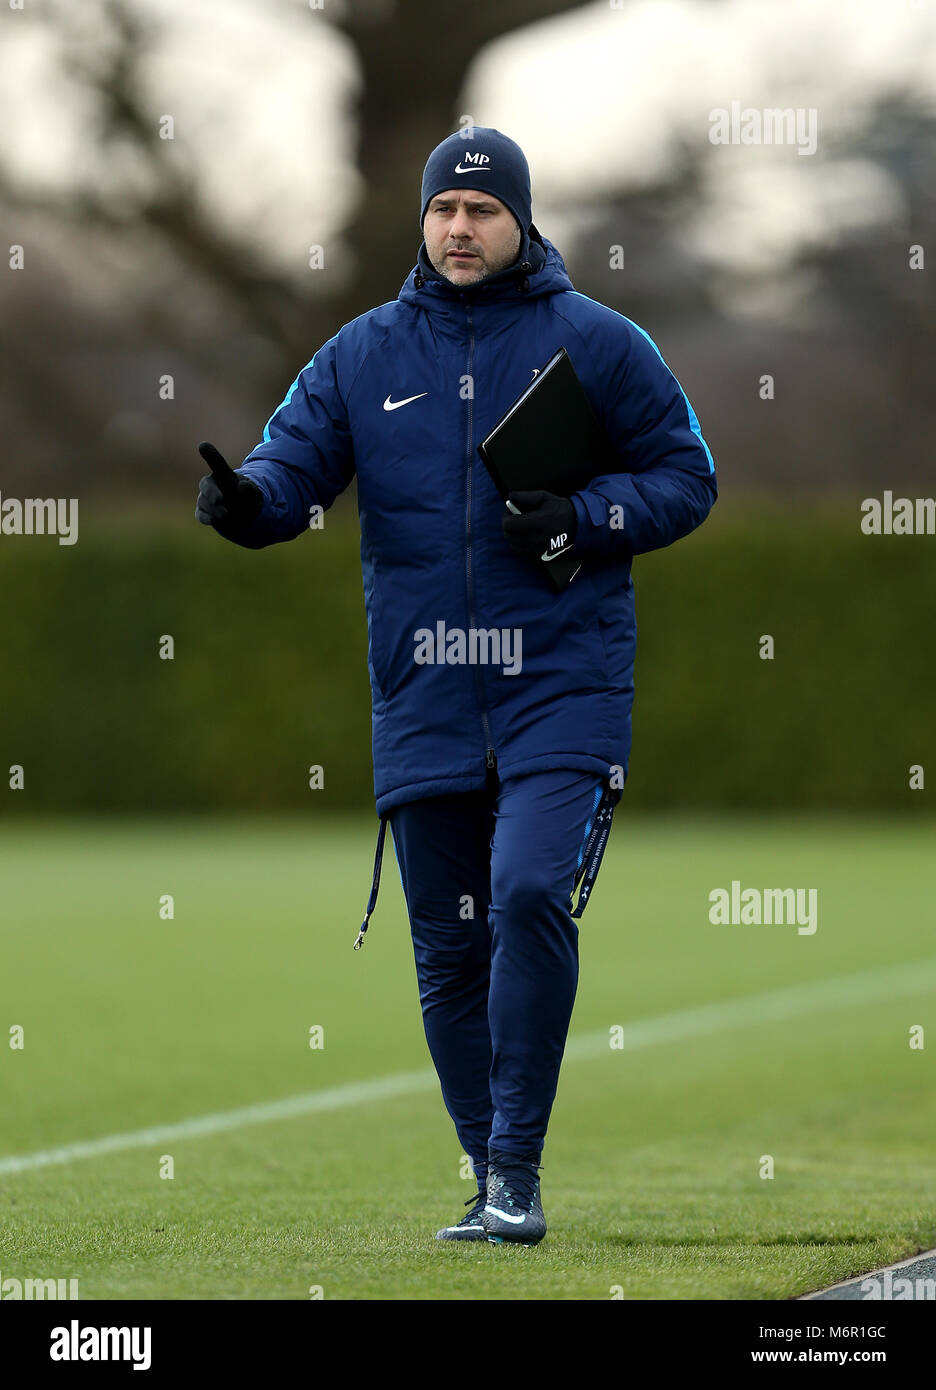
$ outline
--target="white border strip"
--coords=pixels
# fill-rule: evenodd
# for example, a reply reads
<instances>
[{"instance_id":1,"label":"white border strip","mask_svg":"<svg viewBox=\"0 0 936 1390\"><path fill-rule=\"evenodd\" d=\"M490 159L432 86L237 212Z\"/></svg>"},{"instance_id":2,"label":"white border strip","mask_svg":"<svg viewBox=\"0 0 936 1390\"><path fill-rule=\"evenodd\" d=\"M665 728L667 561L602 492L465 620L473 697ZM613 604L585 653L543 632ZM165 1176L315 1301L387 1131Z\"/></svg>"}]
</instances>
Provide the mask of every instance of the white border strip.
<instances>
[{"instance_id":1,"label":"white border strip","mask_svg":"<svg viewBox=\"0 0 936 1390\"><path fill-rule=\"evenodd\" d=\"M624 1025L621 1039L612 1051L608 1030L569 1039L564 1060L584 1060L712 1034L736 1028L790 1019L826 1009L854 1006L928 993L936 986L936 958L838 977L635 1021ZM0 1157L0 1177L142 1147L155 1146L313 1114L329 1112L435 1089L439 1085L434 1069L422 1069L339 1086L139 1130L106 1136L29 1154Z\"/></svg>"},{"instance_id":2,"label":"white border strip","mask_svg":"<svg viewBox=\"0 0 936 1390\"><path fill-rule=\"evenodd\" d=\"M808 1301L819 1297L834 1290L860 1284L868 1279L876 1277L886 1272L897 1270L936 1257L936 1248L928 1251L922 1251L897 1263L854 1276L816 1291L800 1296L794 1301Z\"/></svg>"}]
</instances>

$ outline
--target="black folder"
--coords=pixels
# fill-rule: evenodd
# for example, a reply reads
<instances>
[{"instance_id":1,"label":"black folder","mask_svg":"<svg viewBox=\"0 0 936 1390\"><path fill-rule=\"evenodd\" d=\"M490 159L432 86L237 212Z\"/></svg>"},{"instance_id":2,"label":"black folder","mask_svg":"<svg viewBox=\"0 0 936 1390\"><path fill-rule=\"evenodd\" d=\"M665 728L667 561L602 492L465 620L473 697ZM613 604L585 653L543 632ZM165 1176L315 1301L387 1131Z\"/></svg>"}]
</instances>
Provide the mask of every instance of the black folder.
<instances>
[{"instance_id":1,"label":"black folder","mask_svg":"<svg viewBox=\"0 0 936 1390\"><path fill-rule=\"evenodd\" d=\"M512 405L479 446L479 453L505 503L510 492L544 490L565 498L584 487L610 463L611 453L608 440L582 387L566 349L560 348ZM551 561L540 560L537 565L557 592L563 590L574 578L582 564L573 551Z\"/></svg>"}]
</instances>

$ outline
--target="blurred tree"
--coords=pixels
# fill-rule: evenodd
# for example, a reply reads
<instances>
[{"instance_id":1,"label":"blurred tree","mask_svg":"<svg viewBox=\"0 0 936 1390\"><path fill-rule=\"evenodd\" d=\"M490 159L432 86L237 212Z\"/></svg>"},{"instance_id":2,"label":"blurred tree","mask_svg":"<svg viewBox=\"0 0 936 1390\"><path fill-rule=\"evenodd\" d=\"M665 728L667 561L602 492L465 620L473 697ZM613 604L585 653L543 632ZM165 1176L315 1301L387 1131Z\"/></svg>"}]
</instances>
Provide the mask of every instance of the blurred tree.
<instances>
[{"instance_id":1,"label":"blurred tree","mask_svg":"<svg viewBox=\"0 0 936 1390\"><path fill-rule=\"evenodd\" d=\"M399 283L414 263L421 238L418 225L420 181L424 162L437 143L459 126L460 116L471 116L476 124L485 124L475 113L460 111L456 104L469 68L482 48L494 40L533 22L582 7L573 0L504 0L497 4L467 4L455 10L441 8L434 0L354 0L339 10L336 22L355 47L362 75L358 108L358 162L367 190L345 233L356 260L355 277L340 308L343 321L388 298L388 267L405 267Z\"/></svg>"},{"instance_id":2,"label":"blurred tree","mask_svg":"<svg viewBox=\"0 0 936 1390\"><path fill-rule=\"evenodd\" d=\"M936 392L933 388L933 365L936 360L936 300L932 265L911 269L911 247L922 247L923 257L936 258L936 122L932 114L913 107L905 97L887 97L868 113L860 154L889 173L900 193L895 218L802 252L796 266L810 273L814 286L812 297L827 335L847 344L864 359L848 382L838 423L852 435L858 473L883 485L916 481L933 490L932 442L936 428ZM843 145L831 153L847 158L857 152Z\"/></svg>"},{"instance_id":3,"label":"blurred tree","mask_svg":"<svg viewBox=\"0 0 936 1390\"><path fill-rule=\"evenodd\" d=\"M100 41L87 45L90 3L78 11L64 0L49 0L42 17L65 39L69 68L92 97L97 125L92 135L104 161L131 154L135 187L41 196L14 186L0 165L0 202L11 220L67 230L72 240L129 248L153 268L150 290L142 276L120 322L96 320L93 298L70 312L67 281L50 267L41 279L18 282L10 291L5 319L9 343L26 338L38 320L54 325L41 350L10 353L11 375L1 398L13 419L33 422L12 473L32 480L49 465L89 486L121 479L128 490L164 490L166 478L159 464L170 455L180 478L190 478L193 441L209 430L197 421L225 412L229 441L239 439L245 452L296 369L339 324L394 295L416 259L419 179L428 152L457 125L457 98L467 69L485 43L526 24L578 7L574 0L504 0L496 6L465 6L456 20L427 1L330 3L322 13L353 45L361 70L358 151L366 191L345 233L354 261L354 274L324 284L325 293L296 293L294 283L227 233L203 202L179 141L170 150L159 134L140 73L156 31L133 0L97 0ZM170 415L154 404L154 373L169 360L180 363L188 395ZM101 352L96 380L76 380L73 362L95 340ZM149 373L145 393L133 381L133 364ZM231 343L243 345L232 364ZM92 473L81 453L94 456Z\"/></svg>"},{"instance_id":4,"label":"blurred tree","mask_svg":"<svg viewBox=\"0 0 936 1390\"><path fill-rule=\"evenodd\" d=\"M932 493L932 440L936 423L936 395L930 382L936 353L936 311L932 274L910 268L910 246L918 245L931 255L936 225L936 118L903 99L888 97L866 112L863 131L824 141L823 157L831 167L862 161L886 172L896 193L894 207L814 244L801 244L790 261L780 259L757 275L746 268L710 264L694 246L691 226L700 209L713 200L707 172L717 154L710 145L682 149L670 169L651 187L622 188L586 212L585 226L565 256L578 288L637 320L658 341L698 408L727 490L746 484L780 491L923 486ZM765 307L735 317L726 306L745 300ZM765 374L774 377L775 399L762 400L759 383ZM623 248L612 266L611 248Z\"/></svg>"},{"instance_id":5,"label":"blurred tree","mask_svg":"<svg viewBox=\"0 0 936 1390\"><path fill-rule=\"evenodd\" d=\"M186 497L195 469L194 441L208 433L233 456L245 454L297 368L341 323L396 294L418 250L419 177L427 154L467 113L457 106L467 72L486 43L526 25L582 6L569 0L510 0L447 12L426 0L329 0L321 15L351 43L361 72L356 108L358 164L365 189L343 232L354 273L317 281L302 292L261 255L229 234L202 201L181 140L169 153L145 96L142 66L156 34L134 0L47 0L39 21L56 27L95 115L89 137L110 166L135 170L131 189L115 182L69 194L37 194L14 184L0 162L0 205L13 242L41 242L42 274L4 276L0 339L6 371L0 381L0 412L18 448L4 460L4 490L95 490ZM899 191L904 211L812 248L754 281L708 263L687 234L695 214L716 196L706 178L713 147L686 148L652 188L624 189L588 208L579 233L562 246L577 286L635 318L656 335L700 410L726 482L808 487L927 478L936 402L929 380L934 353L933 275L908 269L910 244L933 254L936 120L893 97L821 157L870 161L886 171ZM727 304L750 292L794 306L788 316L727 318ZM87 285L96 273L122 287L118 312ZM155 384L169 370L179 386L171 410L160 407ZM766 372L777 377L777 399L765 409L757 384ZM622 247L620 269L611 269L610 247Z\"/></svg>"}]
</instances>

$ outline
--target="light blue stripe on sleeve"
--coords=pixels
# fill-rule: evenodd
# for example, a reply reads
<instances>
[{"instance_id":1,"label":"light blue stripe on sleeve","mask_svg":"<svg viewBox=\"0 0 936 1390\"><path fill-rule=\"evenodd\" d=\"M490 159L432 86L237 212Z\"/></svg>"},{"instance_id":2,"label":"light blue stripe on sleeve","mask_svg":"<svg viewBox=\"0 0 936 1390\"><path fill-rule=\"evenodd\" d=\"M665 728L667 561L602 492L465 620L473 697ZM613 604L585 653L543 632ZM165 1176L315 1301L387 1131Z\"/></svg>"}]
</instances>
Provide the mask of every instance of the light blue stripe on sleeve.
<instances>
[{"instance_id":1,"label":"light blue stripe on sleeve","mask_svg":"<svg viewBox=\"0 0 936 1390\"><path fill-rule=\"evenodd\" d=\"M642 335L654 350L662 363L672 374L686 405L690 427L701 443L708 461L710 473L714 473L714 462L710 449L702 434L700 424L692 406L681 385L666 362L656 344L650 336L642 327L614 309L610 311L615 313ZM587 299L591 302L598 303L580 292L572 291L580 297Z\"/></svg>"},{"instance_id":2,"label":"light blue stripe on sleeve","mask_svg":"<svg viewBox=\"0 0 936 1390\"><path fill-rule=\"evenodd\" d=\"M271 438L270 427L277 414L289 404L297 388L301 374L313 365L320 348L300 371L288 390L283 400L273 413L264 428L262 437L264 442L269 442ZM336 341L338 335L335 335L322 346L327 346L331 343Z\"/></svg>"}]
</instances>

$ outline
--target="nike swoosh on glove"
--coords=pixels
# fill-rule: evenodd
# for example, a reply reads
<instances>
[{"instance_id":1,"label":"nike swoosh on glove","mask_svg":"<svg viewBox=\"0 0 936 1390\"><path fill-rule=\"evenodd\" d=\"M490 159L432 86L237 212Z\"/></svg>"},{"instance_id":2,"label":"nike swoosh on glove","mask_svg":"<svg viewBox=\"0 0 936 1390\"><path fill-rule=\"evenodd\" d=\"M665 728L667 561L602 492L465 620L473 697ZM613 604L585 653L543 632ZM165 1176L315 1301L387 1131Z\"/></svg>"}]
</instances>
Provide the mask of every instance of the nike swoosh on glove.
<instances>
[{"instance_id":1,"label":"nike swoosh on glove","mask_svg":"<svg viewBox=\"0 0 936 1390\"><path fill-rule=\"evenodd\" d=\"M572 551L577 524L577 517L571 500L543 491L519 491L509 493L509 502L520 509L521 515L516 515L506 508L502 520L503 533L515 551L528 560L551 559Z\"/></svg>"}]
</instances>

